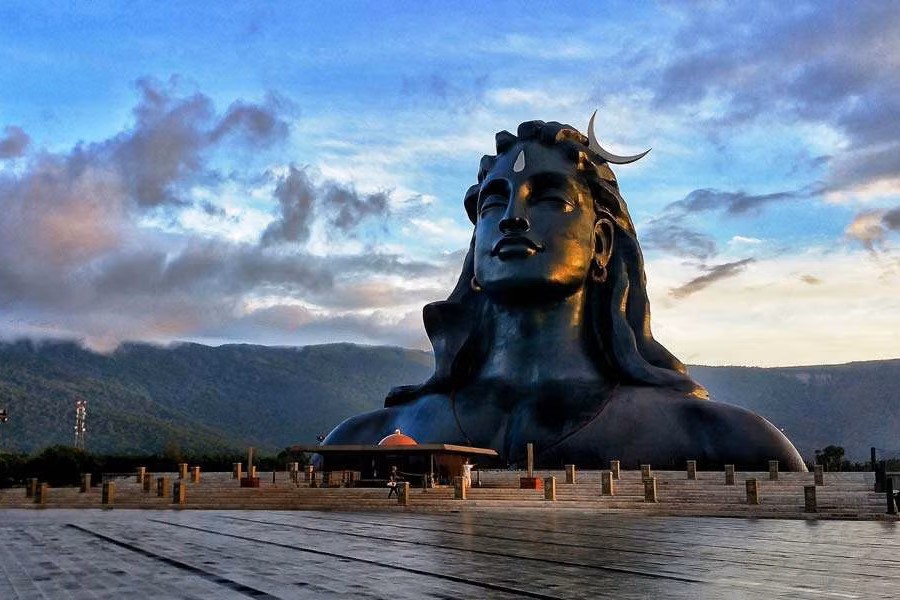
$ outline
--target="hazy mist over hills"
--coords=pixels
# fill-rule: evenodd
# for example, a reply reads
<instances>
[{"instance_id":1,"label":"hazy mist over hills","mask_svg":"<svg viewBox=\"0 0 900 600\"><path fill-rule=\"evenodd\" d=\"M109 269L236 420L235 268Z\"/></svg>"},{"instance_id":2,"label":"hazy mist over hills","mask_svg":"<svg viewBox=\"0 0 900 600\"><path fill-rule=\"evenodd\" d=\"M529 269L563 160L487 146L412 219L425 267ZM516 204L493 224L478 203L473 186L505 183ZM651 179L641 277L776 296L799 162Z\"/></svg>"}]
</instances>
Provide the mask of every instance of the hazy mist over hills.
<instances>
[{"instance_id":1,"label":"hazy mist over hills","mask_svg":"<svg viewBox=\"0 0 900 600\"><path fill-rule=\"evenodd\" d=\"M432 360L430 353L393 347L376 347L340 344L287 348L246 345L209 346L185 344L165 348L142 344L125 345L109 355L96 354L73 343L45 343L20 342L0 345L0 407L8 408L11 420L0 428L0 449L27 452L52 444L69 444L73 442L74 402L77 396L88 400L87 449L98 452L156 452L175 444L186 450L211 451L242 448L250 444L273 451L295 443L311 443L349 415L381 407L384 396L393 386L421 382L431 374ZM784 430L806 459L817 449L830 444L845 446L849 459L866 459L870 445L900 453L900 359L839 365L783 368L691 367L692 374L708 388L713 398L755 410Z\"/></svg>"}]
</instances>

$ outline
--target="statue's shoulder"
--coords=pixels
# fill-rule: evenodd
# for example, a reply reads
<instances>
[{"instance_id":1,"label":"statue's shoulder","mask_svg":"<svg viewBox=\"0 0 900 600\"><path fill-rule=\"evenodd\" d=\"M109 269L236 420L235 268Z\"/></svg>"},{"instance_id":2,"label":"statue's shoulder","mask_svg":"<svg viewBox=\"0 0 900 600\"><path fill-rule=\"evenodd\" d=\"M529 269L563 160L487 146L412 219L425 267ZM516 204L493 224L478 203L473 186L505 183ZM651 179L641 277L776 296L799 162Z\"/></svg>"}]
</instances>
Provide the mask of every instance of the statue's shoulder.
<instances>
[{"instance_id":1,"label":"statue's shoulder","mask_svg":"<svg viewBox=\"0 0 900 600\"><path fill-rule=\"evenodd\" d=\"M345 420L332 430L324 440L323 445L362 444L375 444L394 430L393 424L397 419L398 415L403 412L403 407L391 407L358 414Z\"/></svg>"},{"instance_id":2,"label":"statue's shoulder","mask_svg":"<svg viewBox=\"0 0 900 600\"><path fill-rule=\"evenodd\" d=\"M355 415L343 421L329 433L322 444L326 445L353 444L374 444L397 429L410 434L417 439L421 436L429 437L423 426L423 421L445 421L439 413L449 407L447 397L441 394L427 394L404 403ZM422 415L430 417L425 419Z\"/></svg>"},{"instance_id":3,"label":"statue's shoulder","mask_svg":"<svg viewBox=\"0 0 900 600\"><path fill-rule=\"evenodd\" d=\"M640 387L623 387L616 392L604 412L607 419L618 424L631 423L650 440L665 438L684 441L683 447L691 449L698 457L703 454L710 460L729 463L763 464L765 460L779 460L785 470L806 470L802 458L781 430L761 416L749 410L719 401L702 399L674 390Z\"/></svg>"}]
</instances>

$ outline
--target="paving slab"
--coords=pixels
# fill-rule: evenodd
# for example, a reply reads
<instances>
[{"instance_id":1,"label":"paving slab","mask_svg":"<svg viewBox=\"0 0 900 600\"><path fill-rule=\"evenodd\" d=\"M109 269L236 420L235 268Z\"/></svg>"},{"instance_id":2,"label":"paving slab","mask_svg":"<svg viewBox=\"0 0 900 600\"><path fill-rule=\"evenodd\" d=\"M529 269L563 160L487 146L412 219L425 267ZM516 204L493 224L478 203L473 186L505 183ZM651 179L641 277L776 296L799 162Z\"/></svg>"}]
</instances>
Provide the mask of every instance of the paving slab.
<instances>
[{"instance_id":1,"label":"paving slab","mask_svg":"<svg viewBox=\"0 0 900 600\"><path fill-rule=\"evenodd\" d=\"M215 599L268 598L362 598L366 599L535 598L823 598L848 599L893 598L900 587L900 525L895 521L876 522L667 517L576 511L495 510L429 513L367 512L46 509L42 510L0 510L0 599L71 600L116 598Z\"/></svg>"}]
</instances>

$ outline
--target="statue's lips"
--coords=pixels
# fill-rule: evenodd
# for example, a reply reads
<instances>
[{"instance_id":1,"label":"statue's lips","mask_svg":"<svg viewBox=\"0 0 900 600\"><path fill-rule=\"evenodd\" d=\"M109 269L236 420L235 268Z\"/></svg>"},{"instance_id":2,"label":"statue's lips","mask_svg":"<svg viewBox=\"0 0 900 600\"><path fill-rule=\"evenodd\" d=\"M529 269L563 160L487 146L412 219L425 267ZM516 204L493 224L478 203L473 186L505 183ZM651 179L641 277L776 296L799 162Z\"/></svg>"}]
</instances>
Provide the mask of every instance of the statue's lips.
<instances>
[{"instance_id":1,"label":"statue's lips","mask_svg":"<svg viewBox=\"0 0 900 600\"><path fill-rule=\"evenodd\" d=\"M503 260L525 258L532 256L544 250L544 245L524 236L507 236L498 240L493 246L491 252L491 256L496 256Z\"/></svg>"}]
</instances>

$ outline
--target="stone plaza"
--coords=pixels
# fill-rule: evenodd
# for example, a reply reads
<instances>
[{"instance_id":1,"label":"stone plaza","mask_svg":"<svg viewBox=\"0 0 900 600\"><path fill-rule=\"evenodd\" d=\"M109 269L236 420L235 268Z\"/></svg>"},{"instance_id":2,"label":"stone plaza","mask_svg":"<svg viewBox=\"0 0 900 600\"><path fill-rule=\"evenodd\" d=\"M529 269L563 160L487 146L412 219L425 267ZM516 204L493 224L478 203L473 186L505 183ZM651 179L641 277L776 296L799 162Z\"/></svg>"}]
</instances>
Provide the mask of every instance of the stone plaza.
<instances>
[{"instance_id":1,"label":"stone plaza","mask_svg":"<svg viewBox=\"0 0 900 600\"><path fill-rule=\"evenodd\" d=\"M672 517L603 513L579 509L540 510L514 509L449 512L364 512L274 511L6 509L0 512L0 598L26 600L141 598L192 599L285 598L543 598L805 598L866 599L895 597L900 581L900 541L896 521L824 521Z\"/></svg>"},{"instance_id":2,"label":"stone plaza","mask_svg":"<svg viewBox=\"0 0 900 600\"><path fill-rule=\"evenodd\" d=\"M0 598L6 600L137 598L548 598L889 598L900 582L900 540L896 515L886 514L883 495L873 492L874 473L757 473L701 471L620 471L576 471L535 471L545 489L520 489L521 471L477 471L473 487L405 488L401 498L389 498L385 488L343 487L336 472L329 487L308 483L289 472L259 473L259 487L242 487L233 473L201 473L183 465L180 472L105 476L105 485L51 488L46 485L0 490ZM813 488L817 511L809 512L808 493Z\"/></svg>"}]
</instances>

